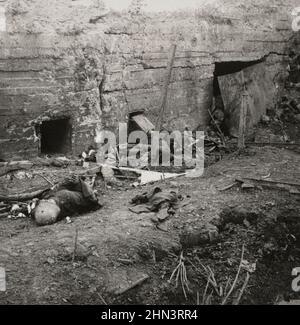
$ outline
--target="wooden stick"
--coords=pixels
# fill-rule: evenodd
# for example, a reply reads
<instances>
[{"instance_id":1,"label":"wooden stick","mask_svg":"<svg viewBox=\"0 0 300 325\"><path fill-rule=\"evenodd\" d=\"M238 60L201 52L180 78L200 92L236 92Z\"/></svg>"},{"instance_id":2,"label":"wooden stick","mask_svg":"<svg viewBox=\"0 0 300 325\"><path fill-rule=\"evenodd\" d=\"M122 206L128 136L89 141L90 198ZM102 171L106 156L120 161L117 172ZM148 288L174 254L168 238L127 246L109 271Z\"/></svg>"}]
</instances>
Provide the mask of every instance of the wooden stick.
<instances>
[{"instance_id":1,"label":"wooden stick","mask_svg":"<svg viewBox=\"0 0 300 325\"><path fill-rule=\"evenodd\" d=\"M210 110L208 108L208 112L217 129L222 140L223 145L225 146L226 144L225 137L219 126L216 122Z\"/></svg>"},{"instance_id":2,"label":"wooden stick","mask_svg":"<svg viewBox=\"0 0 300 325\"><path fill-rule=\"evenodd\" d=\"M237 299L234 303L234 305L239 305L240 301L245 290L247 286L250 279L250 276L248 272L247 273L247 274L243 285L240 291L240 293Z\"/></svg>"},{"instance_id":3,"label":"wooden stick","mask_svg":"<svg viewBox=\"0 0 300 325\"><path fill-rule=\"evenodd\" d=\"M11 195L1 195L0 193L0 200L3 201L9 202L14 201L25 201L40 197L42 194L51 189L47 188L46 189L40 190L35 191L30 193L17 194Z\"/></svg>"},{"instance_id":4,"label":"wooden stick","mask_svg":"<svg viewBox=\"0 0 300 325\"><path fill-rule=\"evenodd\" d=\"M163 89L161 107L160 114L159 114L156 125L157 130L160 132L163 121L164 112L166 107L167 101L168 89L170 82L172 74L172 70L175 58L175 55L177 46L173 44L172 48L172 52L170 60L167 67L167 74Z\"/></svg>"},{"instance_id":5,"label":"wooden stick","mask_svg":"<svg viewBox=\"0 0 300 325\"><path fill-rule=\"evenodd\" d=\"M4 206L6 207L1 207L0 209L0 213L2 213L6 212L10 210L10 206Z\"/></svg>"},{"instance_id":6,"label":"wooden stick","mask_svg":"<svg viewBox=\"0 0 300 325\"><path fill-rule=\"evenodd\" d=\"M132 289L141 284L149 278L148 274L141 277L141 278L134 282L130 285L127 287L123 289L121 289L115 292L116 295L120 295L123 294L128 291Z\"/></svg>"},{"instance_id":7,"label":"wooden stick","mask_svg":"<svg viewBox=\"0 0 300 325\"><path fill-rule=\"evenodd\" d=\"M246 145L257 145L257 146L261 145L265 146L269 145L271 146L275 145L273 146L299 146L300 148L300 143L296 142L298 143L292 143L276 142L246 142Z\"/></svg>"},{"instance_id":8,"label":"wooden stick","mask_svg":"<svg viewBox=\"0 0 300 325\"><path fill-rule=\"evenodd\" d=\"M12 172L24 169L25 168L19 167L6 167L2 170L0 170L0 177L3 176L4 176L9 173Z\"/></svg>"},{"instance_id":9,"label":"wooden stick","mask_svg":"<svg viewBox=\"0 0 300 325\"><path fill-rule=\"evenodd\" d=\"M222 191L220 192L225 191L226 191L230 189L236 185L238 183L236 182L233 183L223 188L219 189L219 191Z\"/></svg>"},{"instance_id":10,"label":"wooden stick","mask_svg":"<svg viewBox=\"0 0 300 325\"><path fill-rule=\"evenodd\" d=\"M237 179L235 180L243 184L244 180L248 180L256 182L268 184L283 185L287 185L291 186L300 187L300 185L299 183L289 182L282 181L278 181L263 179L253 178L249 177L245 177L241 179Z\"/></svg>"},{"instance_id":11,"label":"wooden stick","mask_svg":"<svg viewBox=\"0 0 300 325\"><path fill-rule=\"evenodd\" d=\"M239 277L242 266L242 264L244 256L244 252L245 248L243 244L241 258L237 273L233 283L229 291L224 299L222 303L222 305L225 305L227 301L234 289L236 285L237 281Z\"/></svg>"},{"instance_id":12,"label":"wooden stick","mask_svg":"<svg viewBox=\"0 0 300 325\"><path fill-rule=\"evenodd\" d=\"M78 234L78 230L76 227L75 234L74 247L72 259L72 263L74 263L76 255L77 249Z\"/></svg>"},{"instance_id":13,"label":"wooden stick","mask_svg":"<svg viewBox=\"0 0 300 325\"><path fill-rule=\"evenodd\" d=\"M34 175L40 176L42 178L52 186L50 187L54 187L56 185L54 183L49 180L43 175L38 173L34 173Z\"/></svg>"},{"instance_id":14,"label":"wooden stick","mask_svg":"<svg viewBox=\"0 0 300 325\"><path fill-rule=\"evenodd\" d=\"M97 293L99 297L104 304L105 305L107 305L106 301L104 299L100 293Z\"/></svg>"}]
</instances>

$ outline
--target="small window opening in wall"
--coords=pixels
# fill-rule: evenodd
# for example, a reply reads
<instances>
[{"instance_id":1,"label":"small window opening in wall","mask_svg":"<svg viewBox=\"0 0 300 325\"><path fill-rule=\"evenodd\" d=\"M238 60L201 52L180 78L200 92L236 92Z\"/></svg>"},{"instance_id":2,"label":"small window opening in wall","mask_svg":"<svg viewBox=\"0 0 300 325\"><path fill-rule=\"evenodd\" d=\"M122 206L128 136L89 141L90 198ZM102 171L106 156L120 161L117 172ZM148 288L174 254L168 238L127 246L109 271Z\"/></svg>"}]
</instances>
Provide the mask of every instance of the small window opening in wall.
<instances>
[{"instance_id":1,"label":"small window opening in wall","mask_svg":"<svg viewBox=\"0 0 300 325\"><path fill-rule=\"evenodd\" d=\"M63 154L68 154L71 150L71 135L72 129L70 121L67 117L64 119L59 119L55 120L45 121L39 126L40 142L40 150L42 154L57 154L55 153Z\"/></svg>"}]
</instances>

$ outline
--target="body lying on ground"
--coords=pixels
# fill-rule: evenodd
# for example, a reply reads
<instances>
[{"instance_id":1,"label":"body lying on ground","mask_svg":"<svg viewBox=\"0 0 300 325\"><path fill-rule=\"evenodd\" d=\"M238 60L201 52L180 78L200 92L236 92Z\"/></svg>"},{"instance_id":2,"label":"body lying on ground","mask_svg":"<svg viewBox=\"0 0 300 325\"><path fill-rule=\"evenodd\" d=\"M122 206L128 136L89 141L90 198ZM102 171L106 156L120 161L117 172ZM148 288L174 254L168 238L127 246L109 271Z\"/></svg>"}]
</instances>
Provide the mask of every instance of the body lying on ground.
<instances>
[{"instance_id":1,"label":"body lying on ground","mask_svg":"<svg viewBox=\"0 0 300 325\"><path fill-rule=\"evenodd\" d=\"M50 192L45 195L38 203L33 213L35 221L39 226L50 225L66 217L98 209L102 206L98 203L98 199L91 187L81 179L77 177L73 177L64 180L60 185Z\"/></svg>"}]
</instances>

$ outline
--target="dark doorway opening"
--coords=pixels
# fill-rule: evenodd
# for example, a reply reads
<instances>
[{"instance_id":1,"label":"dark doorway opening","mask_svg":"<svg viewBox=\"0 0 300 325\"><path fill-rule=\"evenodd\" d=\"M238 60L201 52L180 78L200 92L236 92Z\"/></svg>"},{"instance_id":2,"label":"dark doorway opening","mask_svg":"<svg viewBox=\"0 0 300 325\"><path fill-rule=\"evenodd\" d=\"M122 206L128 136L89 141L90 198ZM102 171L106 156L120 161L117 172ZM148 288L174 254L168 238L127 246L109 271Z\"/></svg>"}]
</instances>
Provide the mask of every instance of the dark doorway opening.
<instances>
[{"instance_id":1,"label":"dark doorway opening","mask_svg":"<svg viewBox=\"0 0 300 325\"><path fill-rule=\"evenodd\" d=\"M226 75L233 74L239 72L248 67L255 65L264 61L264 57L263 59L251 61L237 61L219 62L215 63L215 67L213 85L213 102L212 106L211 111L214 117L220 128L225 135L229 135L228 130L227 119L229 118L226 114L224 107L224 102L222 96L218 79L218 77Z\"/></svg>"},{"instance_id":2,"label":"dark doorway opening","mask_svg":"<svg viewBox=\"0 0 300 325\"><path fill-rule=\"evenodd\" d=\"M55 154L57 153L62 154L66 154L70 152L71 148L71 130L72 130L70 121L67 117L66 119L61 119L41 122L43 123L40 126L41 152L43 154Z\"/></svg>"},{"instance_id":3,"label":"dark doorway opening","mask_svg":"<svg viewBox=\"0 0 300 325\"><path fill-rule=\"evenodd\" d=\"M246 68L262 62L265 60L263 59L259 59L261 60L247 61L237 61L219 62L215 63L215 70L214 75L216 76L220 76L228 74L232 74L240 71Z\"/></svg>"}]
</instances>

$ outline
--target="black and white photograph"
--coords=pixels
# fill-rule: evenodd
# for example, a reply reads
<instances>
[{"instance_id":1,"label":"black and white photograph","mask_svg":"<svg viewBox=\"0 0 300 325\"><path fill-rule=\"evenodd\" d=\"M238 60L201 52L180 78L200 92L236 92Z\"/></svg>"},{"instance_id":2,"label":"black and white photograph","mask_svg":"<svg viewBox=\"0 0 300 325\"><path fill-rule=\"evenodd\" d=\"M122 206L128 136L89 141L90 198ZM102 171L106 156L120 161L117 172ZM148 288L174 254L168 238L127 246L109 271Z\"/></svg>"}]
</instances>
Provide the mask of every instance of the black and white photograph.
<instances>
[{"instance_id":1,"label":"black and white photograph","mask_svg":"<svg viewBox=\"0 0 300 325\"><path fill-rule=\"evenodd\" d=\"M138 320L199 320L206 306L300 305L300 0L0 0L0 306L67 305L98 307L97 320L121 320L132 323ZM136 307L146 307L143 312L125 310Z\"/></svg>"}]
</instances>

